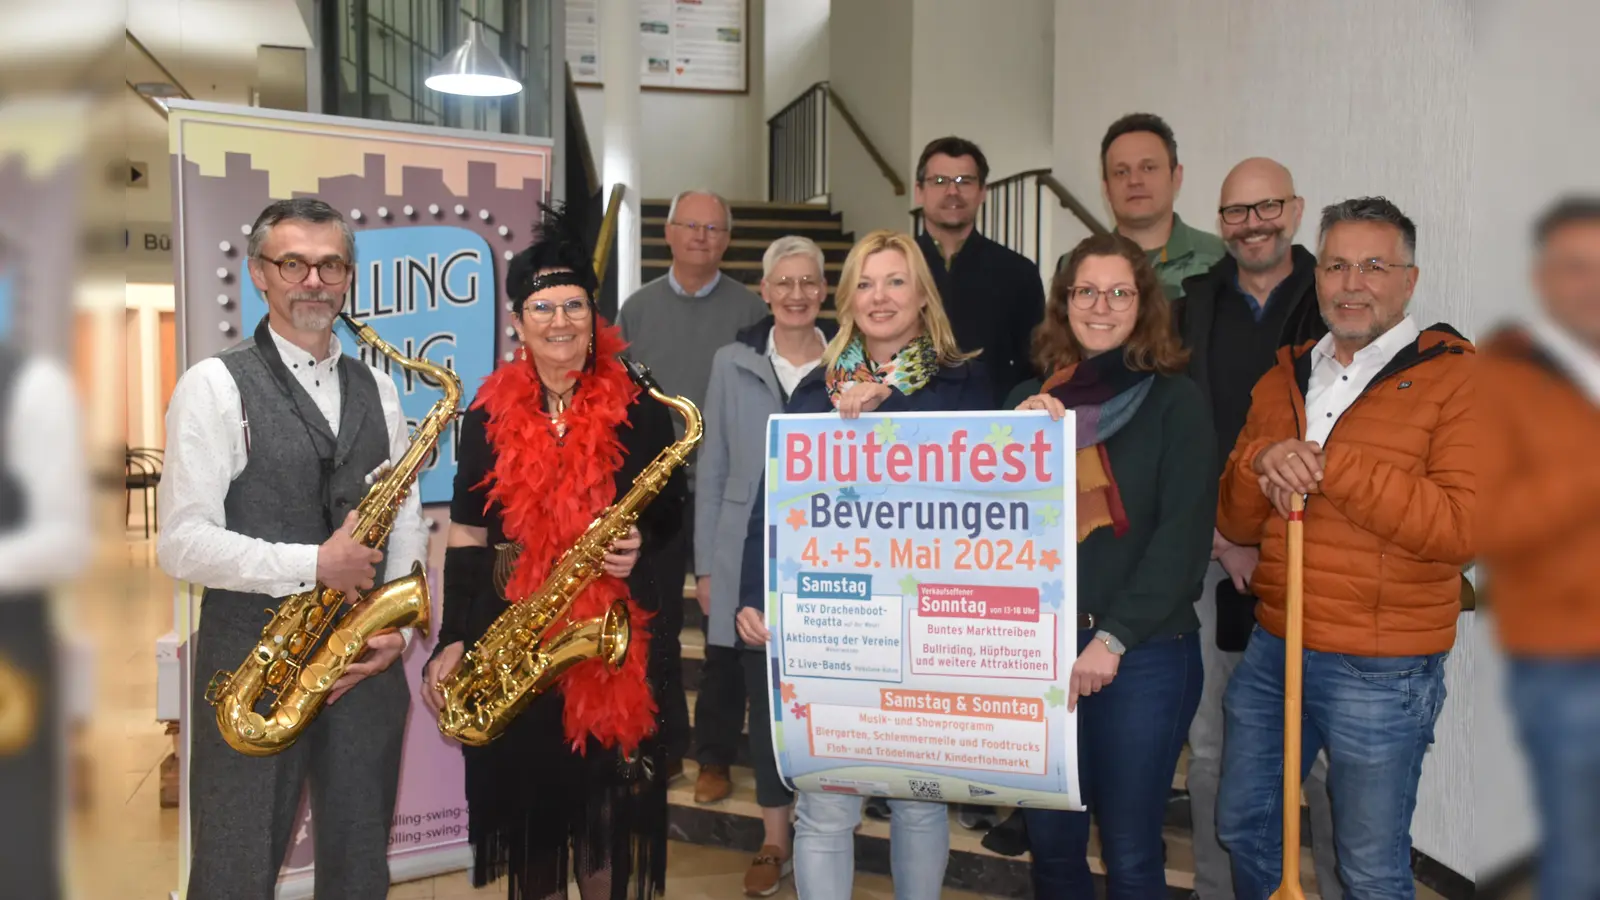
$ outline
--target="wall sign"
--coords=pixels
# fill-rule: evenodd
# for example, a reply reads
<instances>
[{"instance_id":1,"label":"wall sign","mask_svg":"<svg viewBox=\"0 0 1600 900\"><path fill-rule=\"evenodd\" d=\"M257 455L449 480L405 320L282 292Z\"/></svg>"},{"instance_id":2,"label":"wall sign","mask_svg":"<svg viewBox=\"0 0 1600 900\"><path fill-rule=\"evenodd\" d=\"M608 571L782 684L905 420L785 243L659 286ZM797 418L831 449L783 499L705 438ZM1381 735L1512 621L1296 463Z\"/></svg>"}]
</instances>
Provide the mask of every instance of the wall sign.
<instances>
[{"instance_id":1,"label":"wall sign","mask_svg":"<svg viewBox=\"0 0 1600 900\"><path fill-rule=\"evenodd\" d=\"M722 93L748 93L748 0L640 0L640 86L647 90L677 90ZM566 0L567 55L576 85L602 87L600 0Z\"/></svg>"}]
</instances>

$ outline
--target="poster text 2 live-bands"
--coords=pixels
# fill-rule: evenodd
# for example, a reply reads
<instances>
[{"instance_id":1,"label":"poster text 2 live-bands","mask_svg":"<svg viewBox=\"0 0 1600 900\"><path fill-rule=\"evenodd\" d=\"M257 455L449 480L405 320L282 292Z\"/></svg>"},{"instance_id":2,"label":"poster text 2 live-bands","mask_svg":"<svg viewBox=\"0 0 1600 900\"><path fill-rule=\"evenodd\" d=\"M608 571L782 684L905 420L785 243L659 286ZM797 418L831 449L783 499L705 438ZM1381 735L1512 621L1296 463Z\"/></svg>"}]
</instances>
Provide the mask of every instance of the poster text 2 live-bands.
<instances>
[{"instance_id":1,"label":"poster text 2 live-bands","mask_svg":"<svg viewBox=\"0 0 1600 900\"><path fill-rule=\"evenodd\" d=\"M1056 422L1038 413L869 414L852 421L832 415L780 415L769 420L765 551L773 739L781 775L797 789L987 805L1080 809L1075 716L1066 709L1067 688L1076 648L1075 569L1072 417Z\"/></svg>"}]
</instances>

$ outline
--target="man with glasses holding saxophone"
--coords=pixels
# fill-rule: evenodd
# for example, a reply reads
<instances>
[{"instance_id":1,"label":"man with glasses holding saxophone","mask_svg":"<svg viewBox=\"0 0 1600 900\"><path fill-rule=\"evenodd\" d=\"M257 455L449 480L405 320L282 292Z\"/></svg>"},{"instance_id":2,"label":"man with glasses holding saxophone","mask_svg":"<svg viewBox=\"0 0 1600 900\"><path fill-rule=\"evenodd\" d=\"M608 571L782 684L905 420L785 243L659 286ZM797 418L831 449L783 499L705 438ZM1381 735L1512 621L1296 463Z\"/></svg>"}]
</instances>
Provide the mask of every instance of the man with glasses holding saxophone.
<instances>
[{"instance_id":1,"label":"man with glasses holding saxophone","mask_svg":"<svg viewBox=\"0 0 1600 900\"><path fill-rule=\"evenodd\" d=\"M201 617L190 651L193 661L190 800L192 845L188 898L272 898L305 783L309 782L316 857L316 896L376 900L388 895L387 843L396 796L409 692L403 669L394 665L410 639L410 630L376 634L329 692L326 706L295 743L273 756L248 756L227 745L202 702L213 672L233 670L261 637L265 610L282 598L322 585L353 598L374 586L381 564L388 582L403 576L425 556L427 536L414 490L399 507L385 551L356 540L354 512L382 464L403 458L411 440L393 379L346 353L332 329L354 279L354 234L339 213L320 199L296 198L272 203L257 218L248 241L249 274L270 310L249 339L188 369L176 386L168 411L166 465L160 489L159 563L174 578L205 586Z\"/></svg>"}]
</instances>

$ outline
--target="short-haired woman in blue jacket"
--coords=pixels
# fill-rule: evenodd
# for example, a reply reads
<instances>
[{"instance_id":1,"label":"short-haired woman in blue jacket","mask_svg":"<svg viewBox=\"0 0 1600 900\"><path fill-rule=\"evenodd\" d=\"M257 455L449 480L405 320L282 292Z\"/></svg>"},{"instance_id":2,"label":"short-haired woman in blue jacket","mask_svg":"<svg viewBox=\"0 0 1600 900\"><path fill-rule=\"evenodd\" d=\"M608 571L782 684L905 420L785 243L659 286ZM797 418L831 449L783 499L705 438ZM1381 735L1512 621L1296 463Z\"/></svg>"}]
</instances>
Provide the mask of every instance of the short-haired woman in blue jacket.
<instances>
[{"instance_id":1,"label":"short-haired woman in blue jacket","mask_svg":"<svg viewBox=\"0 0 1600 900\"><path fill-rule=\"evenodd\" d=\"M751 759L764 826L764 842L745 876L745 894L760 897L776 893L791 864L790 812L793 796L778 775L771 737L760 725L770 720L764 648L741 646L735 630L743 542L766 462L765 437L768 417L783 410L799 381L819 365L827 342L838 329L832 320L817 320L827 289L822 250L806 237L786 236L774 241L765 252L760 294L773 313L738 334L736 341L719 349L714 356L704 412L705 430L696 465L695 532L711 539L696 542L697 598L707 618L707 656L695 718L698 724L720 715L736 735L743 720L745 694L749 697ZM730 655L744 666L723 666Z\"/></svg>"}]
</instances>

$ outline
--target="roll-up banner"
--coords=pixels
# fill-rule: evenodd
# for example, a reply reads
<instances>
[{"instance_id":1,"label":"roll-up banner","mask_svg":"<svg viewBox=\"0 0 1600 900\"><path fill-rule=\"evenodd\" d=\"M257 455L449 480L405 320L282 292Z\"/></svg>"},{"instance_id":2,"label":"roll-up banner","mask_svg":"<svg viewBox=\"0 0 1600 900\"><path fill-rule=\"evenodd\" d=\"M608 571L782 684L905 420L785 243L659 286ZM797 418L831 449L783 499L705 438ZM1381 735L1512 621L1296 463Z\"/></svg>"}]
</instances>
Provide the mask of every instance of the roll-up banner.
<instances>
[{"instance_id":1,"label":"roll-up banner","mask_svg":"<svg viewBox=\"0 0 1600 900\"><path fill-rule=\"evenodd\" d=\"M1077 763L1076 716L1066 708L1067 690L1077 652L1075 506L1071 412L1059 423L1034 412L867 414L848 422L835 415L781 415L769 419L765 554L771 730L781 776L799 790L983 805L1083 809Z\"/></svg>"},{"instance_id":2,"label":"roll-up banner","mask_svg":"<svg viewBox=\"0 0 1600 900\"><path fill-rule=\"evenodd\" d=\"M339 209L355 231L357 250L356 278L345 309L402 352L453 368L462 381L464 411L481 382L515 347L502 288L508 259L528 244L551 185L552 149L550 141L176 100L169 119L174 190L175 254L180 364L185 368L249 336L267 311L246 270L250 227L261 210L275 200L314 195ZM420 700L421 671L435 640L418 636L403 658L414 699L407 727L397 807L390 835L390 864L395 880L410 880L470 866L460 747L443 738ZM416 486L433 534L428 565L434 622L440 622L443 556L459 434L447 428ZM359 355L395 379L405 416L413 428L440 398L440 389L362 345L342 325L335 328L345 352ZM280 878L279 897L310 897L315 824L304 804ZM185 748L192 728L216 728L211 707L185 690L183 724ZM185 752L181 780L180 892L187 881L189 775ZM179 639L187 641L200 614L200 591L179 586L188 621L178 622ZM185 688L192 685L187 653L180 651Z\"/></svg>"}]
</instances>

